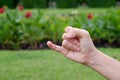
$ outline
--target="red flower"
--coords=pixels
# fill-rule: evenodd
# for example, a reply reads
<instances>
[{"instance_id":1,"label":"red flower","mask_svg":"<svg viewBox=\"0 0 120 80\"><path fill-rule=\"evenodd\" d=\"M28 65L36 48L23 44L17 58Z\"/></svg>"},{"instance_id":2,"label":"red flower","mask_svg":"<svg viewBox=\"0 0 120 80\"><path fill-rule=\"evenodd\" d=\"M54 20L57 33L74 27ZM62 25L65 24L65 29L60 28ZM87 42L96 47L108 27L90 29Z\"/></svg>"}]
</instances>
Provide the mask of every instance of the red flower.
<instances>
[{"instance_id":1,"label":"red flower","mask_svg":"<svg viewBox=\"0 0 120 80\"><path fill-rule=\"evenodd\" d=\"M87 17L88 19L92 19L93 18L93 14L89 13Z\"/></svg>"},{"instance_id":2,"label":"red flower","mask_svg":"<svg viewBox=\"0 0 120 80\"><path fill-rule=\"evenodd\" d=\"M18 6L18 10L22 11L24 8L24 6L20 5Z\"/></svg>"},{"instance_id":3,"label":"red flower","mask_svg":"<svg viewBox=\"0 0 120 80\"><path fill-rule=\"evenodd\" d=\"M32 17L32 13L30 12L26 12L25 15L26 18L31 18Z\"/></svg>"},{"instance_id":4,"label":"red flower","mask_svg":"<svg viewBox=\"0 0 120 80\"><path fill-rule=\"evenodd\" d=\"M5 12L4 8L0 8L0 14L3 14Z\"/></svg>"}]
</instances>

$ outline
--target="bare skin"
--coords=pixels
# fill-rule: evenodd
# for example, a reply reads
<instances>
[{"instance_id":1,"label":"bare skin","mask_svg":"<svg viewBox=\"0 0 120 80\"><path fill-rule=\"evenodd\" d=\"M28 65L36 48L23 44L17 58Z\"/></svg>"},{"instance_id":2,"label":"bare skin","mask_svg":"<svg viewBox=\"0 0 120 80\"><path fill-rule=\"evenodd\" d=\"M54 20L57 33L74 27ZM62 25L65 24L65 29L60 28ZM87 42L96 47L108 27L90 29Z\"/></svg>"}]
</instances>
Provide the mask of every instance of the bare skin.
<instances>
[{"instance_id":1,"label":"bare skin","mask_svg":"<svg viewBox=\"0 0 120 80\"><path fill-rule=\"evenodd\" d=\"M110 80L119 80L120 78L120 62L104 54L98 50L97 50L92 41L88 31L81 29L70 27L66 27L65 30L65 32L62 37L63 39L62 46L59 46L55 44L50 41L47 42L48 47L56 51L61 53L62 54L66 57L74 61L85 65L95 70L105 77L106 78Z\"/></svg>"},{"instance_id":2,"label":"bare skin","mask_svg":"<svg viewBox=\"0 0 120 80\"><path fill-rule=\"evenodd\" d=\"M88 32L84 30L80 30L82 34L79 34L79 30L75 28L74 29L76 30L72 30L70 32L69 28L71 29L71 27L69 27L64 30L66 31L65 32L62 37L63 39L62 46L58 46L49 41L47 42L49 43L47 43L50 48L57 51L62 53L62 54L68 58L69 58L77 62L84 63L82 64L86 63L87 60L89 56L88 55L94 51L95 49L96 51L96 49L93 44L92 40L90 39L89 34ZM78 31L77 33L75 32ZM74 33L76 34L73 34Z\"/></svg>"}]
</instances>

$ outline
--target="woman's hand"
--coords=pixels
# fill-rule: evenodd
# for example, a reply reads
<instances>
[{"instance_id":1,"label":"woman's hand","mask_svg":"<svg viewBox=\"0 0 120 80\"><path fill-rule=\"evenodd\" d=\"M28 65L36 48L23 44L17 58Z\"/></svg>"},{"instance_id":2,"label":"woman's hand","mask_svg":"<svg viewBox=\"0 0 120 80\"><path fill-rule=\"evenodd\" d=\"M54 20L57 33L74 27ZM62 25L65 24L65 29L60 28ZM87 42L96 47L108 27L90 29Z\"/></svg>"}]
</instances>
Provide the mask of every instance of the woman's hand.
<instances>
[{"instance_id":1,"label":"woman's hand","mask_svg":"<svg viewBox=\"0 0 120 80\"><path fill-rule=\"evenodd\" d=\"M50 48L56 51L61 53L66 57L73 60L74 61L85 64L88 62L89 58L93 56L94 55L94 51L96 51L96 48L95 48L93 43L89 35L88 31L81 29L79 29L71 27L66 27L65 30L65 32L62 37L63 39L62 46L59 46L54 44L50 41L47 42L47 44L49 47Z\"/></svg>"},{"instance_id":2,"label":"woman's hand","mask_svg":"<svg viewBox=\"0 0 120 80\"><path fill-rule=\"evenodd\" d=\"M60 46L56 45L49 41L47 43L48 46L52 49L61 53L66 57L73 60L74 61L84 64L96 71L105 77L106 79L111 80L120 80L120 62L105 54L101 52L95 48L93 43L88 32L88 31L76 28L68 27L65 30L65 32L62 37L63 39L62 46Z\"/></svg>"}]
</instances>

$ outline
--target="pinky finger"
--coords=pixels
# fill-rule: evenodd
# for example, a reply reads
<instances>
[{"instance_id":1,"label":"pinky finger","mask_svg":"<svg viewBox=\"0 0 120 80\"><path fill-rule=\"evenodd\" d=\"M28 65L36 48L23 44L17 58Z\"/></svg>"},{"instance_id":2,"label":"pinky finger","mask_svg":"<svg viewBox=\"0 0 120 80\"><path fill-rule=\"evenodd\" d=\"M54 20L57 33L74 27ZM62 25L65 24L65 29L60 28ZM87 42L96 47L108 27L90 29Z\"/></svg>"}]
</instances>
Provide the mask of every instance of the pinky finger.
<instances>
[{"instance_id":1,"label":"pinky finger","mask_svg":"<svg viewBox=\"0 0 120 80\"><path fill-rule=\"evenodd\" d=\"M58 52L62 51L61 50L61 46L56 45L54 44L50 41L47 42L48 47Z\"/></svg>"},{"instance_id":2,"label":"pinky finger","mask_svg":"<svg viewBox=\"0 0 120 80\"><path fill-rule=\"evenodd\" d=\"M68 50L67 49L62 47L63 46L59 46L55 44L50 41L47 42L48 47L58 52L59 52L65 56L66 56L66 54L70 51Z\"/></svg>"}]
</instances>

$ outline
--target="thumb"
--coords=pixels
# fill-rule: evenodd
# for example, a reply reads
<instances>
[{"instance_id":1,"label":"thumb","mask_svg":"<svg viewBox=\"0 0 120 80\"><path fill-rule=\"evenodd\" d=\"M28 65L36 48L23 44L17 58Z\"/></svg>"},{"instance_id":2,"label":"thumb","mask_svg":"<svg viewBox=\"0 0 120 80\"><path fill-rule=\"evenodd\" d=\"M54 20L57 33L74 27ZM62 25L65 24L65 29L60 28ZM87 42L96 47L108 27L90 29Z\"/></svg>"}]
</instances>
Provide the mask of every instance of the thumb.
<instances>
[{"instance_id":1,"label":"thumb","mask_svg":"<svg viewBox=\"0 0 120 80\"><path fill-rule=\"evenodd\" d=\"M66 37L69 38L75 38L76 36L76 34L73 27L69 26L65 28Z\"/></svg>"},{"instance_id":2,"label":"thumb","mask_svg":"<svg viewBox=\"0 0 120 80\"><path fill-rule=\"evenodd\" d=\"M69 26L65 28L66 36L68 38L80 38L88 36L87 37L89 36L89 32L86 30L82 29L74 28L70 26Z\"/></svg>"}]
</instances>

